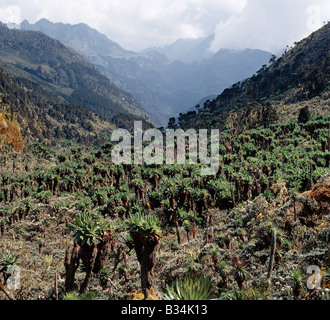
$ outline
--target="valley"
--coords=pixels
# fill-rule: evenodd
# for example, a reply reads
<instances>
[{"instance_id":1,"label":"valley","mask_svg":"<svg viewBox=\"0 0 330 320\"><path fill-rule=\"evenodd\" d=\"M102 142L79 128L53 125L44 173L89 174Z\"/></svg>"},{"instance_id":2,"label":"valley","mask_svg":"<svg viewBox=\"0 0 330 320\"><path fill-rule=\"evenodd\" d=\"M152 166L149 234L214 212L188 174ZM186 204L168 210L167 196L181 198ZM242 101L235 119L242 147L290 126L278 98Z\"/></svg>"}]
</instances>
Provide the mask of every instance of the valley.
<instances>
[{"instance_id":1,"label":"valley","mask_svg":"<svg viewBox=\"0 0 330 320\"><path fill-rule=\"evenodd\" d=\"M124 51L113 43L111 55L102 58L96 66L65 45L38 31L10 30L0 25L0 300L286 300L329 300L330 278L330 162L329 45L330 23L298 42L281 57L237 80L226 78L231 84L216 92L216 99L195 98L203 102L192 110L189 101L181 105L178 119L169 111L168 126L156 131L152 113L135 99L133 92L126 93L97 69L106 61L122 76L119 65L132 59L131 69L150 60L150 55L164 59L161 53L144 52L145 57ZM175 149L174 164L134 162L143 148L156 158L160 154L152 145L159 133L164 142L169 131L195 129L199 151L216 152L217 172L202 176L204 165L200 156L194 164L187 155L197 146L189 139L174 139L172 145ZM188 64L207 71L207 60L197 62L171 62L166 66L179 73L168 74L168 83L175 87ZM218 130L218 144L201 143L200 129ZM132 142L137 135L150 135L139 148ZM129 154L129 161L114 163L114 149L117 155ZM12 266L19 269L19 281L13 283ZM141 85L139 77L150 67L142 66L137 71L137 82ZM214 59L233 54L225 50L210 58ZM136 121L142 124L142 132L133 132ZM179 159L180 140L186 153ZM159 78L149 69L151 82ZM247 56L256 52L245 51L237 57ZM130 137L125 145L125 133Z\"/></svg>"}]
</instances>

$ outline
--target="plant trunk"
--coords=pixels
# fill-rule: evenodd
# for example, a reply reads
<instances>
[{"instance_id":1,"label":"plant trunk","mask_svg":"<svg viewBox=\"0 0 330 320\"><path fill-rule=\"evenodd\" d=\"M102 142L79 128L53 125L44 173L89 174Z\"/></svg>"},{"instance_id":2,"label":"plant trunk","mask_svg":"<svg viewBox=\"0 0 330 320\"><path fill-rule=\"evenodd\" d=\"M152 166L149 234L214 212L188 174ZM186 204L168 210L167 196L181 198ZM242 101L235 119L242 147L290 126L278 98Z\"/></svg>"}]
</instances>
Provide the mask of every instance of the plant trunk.
<instances>
[{"instance_id":1,"label":"plant trunk","mask_svg":"<svg viewBox=\"0 0 330 320\"><path fill-rule=\"evenodd\" d=\"M177 237L177 240L180 246L181 243L181 240L179 228L179 225L177 217L178 214L176 212L175 219L175 225Z\"/></svg>"},{"instance_id":2,"label":"plant trunk","mask_svg":"<svg viewBox=\"0 0 330 320\"><path fill-rule=\"evenodd\" d=\"M39 244L39 254L42 255L43 251L43 244Z\"/></svg>"},{"instance_id":3,"label":"plant trunk","mask_svg":"<svg viewBox=\"0 0 330 320\"><path fill-rule=\"evenodd\" d=\"M222 276L222 280L226 289L228 289L229 285L228 276Z\"/></svg>"},{"instance_id":4,"label":"plant trunk","mask_svg":"<svg viewBox=\"0 0 330 320\"><path fill-rule=\"evenodd\" d=\"M157 247L159 243L159 238L154 236L146 236L142 235L137 232L132 231L131 234L134 243L138 261L139 261L141 270L141 284L142 290L144 294L145 300L148 299L150 291L152 287L154 278L154 273L153 273L156 257Z\"/></svg>"},{"instance_id":5,"label":"plant trunk","mask_svg":"<svg viewBox=\"0 0 330 320\"><path fill-rule=\"evenodd\" d=\"M79 265L79 253L80 249L76 241L75 240L74 245L70 256L69 249L69 245L66 250L65 261L64 263L66 271L65 286L65 292L69 292L74 290L74 279L76 271Z\"/></svg>"},{"instance_id":6,"label":"plant trunk","mask_svg":"<svg viewBox=\"0 0 330 320\"><path fill-rule=\"evenodd\" d=\"M85 279L84 280L80 287L80 288L79 292L82 293L86 290L90 282L92 275L97 255L97 245L95 244L88 245L86 244L80 248L80 256L86 271Z\"/></svg>"},{"instance_id":7,"label":"plant trunk","mask_svg":"<svg viewBox=\"0 0 330 320\"><path fill-rule=\"evenodd\" d=\"M234 190L232 187L231 189L231 194L233 209L236 205L234 192Z\"/></svg>"},{"instance_id":8,"label":"plant trunk","mask_svg":"<svg viewBox=\"0 0 330 320\"><path fill-rule=\"evenodd\" d=\"M209 212L207 219L206 236L206 244L210 244L213 243L214 238L213 221L212 215Z\"/></svg>"},{"instance_id":9,"label":"plant trunk","mask_svg":"<svg viewBox=\"0 0 330 320\"><path fill-rule=\"evenodd\" d=\"M193 228L193 232L192 230L193 234L193 237L195 240L197 231L196 216L196 211L194 211L194 215Z\"/></svg>"},{"instance_id":10,"label":"plant trunk","mask_svg":"<svg viewBox=\"0 0 330 320\"><path fill-rule=\"evenodd\" d=\"M237 283L240 291L242 291L244 287L244 281L238 280L237 279Z\"/></svg>"},{"instance_id":11,"label":"plant trunk","mask_svg":"<svg viewBox=\"0 0 330 320\"><path fill-rule=\"evenodd\" d=\"M273 230L271 242L271 246L270 257L268 269L267 280L267 282L270 286L271 282L271 275L274 264L275 259L276 241L276 229L274 228Z\"/></svg>"},{"instance_id":12,"label":"plant trunk","mask_svg":"<svg viewBox=\"0 0 330 320\"><path fill-rule=\"evenodd\" d=\"M108 234L104 236L102 240L97 246L97 255L93 269L94 274L95 273L96 277L99 277L102 271L102 270L108 259L110 252L112 252L116 253L115 251L116 241L110 232Z\"/></svg>"}]
</instances>

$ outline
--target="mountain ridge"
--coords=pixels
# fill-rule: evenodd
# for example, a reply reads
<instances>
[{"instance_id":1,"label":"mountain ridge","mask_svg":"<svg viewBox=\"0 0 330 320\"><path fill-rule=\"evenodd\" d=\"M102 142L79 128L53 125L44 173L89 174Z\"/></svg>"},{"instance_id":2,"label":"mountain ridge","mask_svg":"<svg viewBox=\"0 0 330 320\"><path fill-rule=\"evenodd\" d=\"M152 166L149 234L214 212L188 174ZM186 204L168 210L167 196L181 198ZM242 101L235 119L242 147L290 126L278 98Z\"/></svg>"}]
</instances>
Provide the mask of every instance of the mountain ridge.
<instances>
[{"instance_id":1,"label":"mountain ridge","mask_svg":"<svg viewBox=\"0 0 330 320\"><path fill-rule=\"evenodd\" d=\"M147 53L155 51L165 55L169 60L174 61L180 61L190 63L205 60L211 57L215 52L209 50L211 43L214 39L214 34L204 37L196 39L179 39L173 43L169 45L162 47L154 47L148 48L142 51L143 53Z\"/></svg>"},{"instance_id":2,"label":"mountain ridge","mask_svg":"<svg viewBox=\"0 0 330 320\"><path fill-rule=\"evenodd\" d=\"M283 53L282 57L273 60L269 66L264 66L249 78L235 83L226 89L212 101L208 100L204 103L204 107L200 107L198 114L194 111L179 116L179 125L185 128L189 128L202 124L207 127L219 127L224 128L228 126L243 129L250 126L254 127L258 124L264 124L277 120L286 122L293 118L298 118L299 110L306 105L310 107L312 113L330 113L329 99L330 95L330 63L330 47L329 43L330 33L330 23L313 33L308 37L298 42L290 50Z\"/></svg>"},{"instance_id":3,"label":"mountain ridge","mask_svg":"<svg viewBox=\"0 0 330 320\"><path fill-rule=\"evenodd\" d=\"M201 98L212 95L216 95L232 83L248 76L270 60L271 54L266 52L262 55L257 50L255 56L251 55L250 60L241 63L244 56L244 52L236 56L236 60L229 59L220 64L215 60L196 61L191 63L172 61L160 52L152 51L138 53L125 50L111 40L91 28L84 33L83 40L78 41L79 25L73 25L58 23L53 23L44 19L40 22L31 25L26 21L20 26L24 29L30 29L42 31L76 50L87 58L99 69L117 86L123 90L132 94L137 100L159 125L165 125L170 117L176 116L195 105ZM222 72L228 66L232 66L229 71ZM93 33L93 37L88 36L89 32Z\"/></svg>"},{"instance_id":4,"label":"mountain ridge","mask_svg":"<svg viewBox=\"0 0 330 320\"><path fill-rule=\"evenodd\" d=\"M2 67L12 75L29 79L37 83L60 98L67 103L71 103L78 104L99 115L108 119L120 113L128 113L146 120L150 119L149 115L145 111L134 99L131 95L119 89L93 65L86 59L67 47L57 40L53 39L42 33L37 31L15 30L11 30L0 24L0 35L1 43L0 60Z\"/></svg>"},{"instance_id":5,"label":"mountain ridge","mask_svg":"<svg viewBox=\"0 0 330 320\"><path fill-rule=\"evenodd\" d=\"M4 70L0 66L0 112L7 123L13 124L15 135L18 139L19 144L17 149L9 131L3 125L0 135L5 145L12 145L17 152L21 151L24 146L33 142L41 142L46 145L60 145L62 140L69 140L86 145L90 145L99 144L116 127L108 121L104 121L84 108L76 105L68 104L63 104L57 98L34 82L23 78L13 78ZM20 140L23 145L20 145Z\"/></svg>"}]
</instances>

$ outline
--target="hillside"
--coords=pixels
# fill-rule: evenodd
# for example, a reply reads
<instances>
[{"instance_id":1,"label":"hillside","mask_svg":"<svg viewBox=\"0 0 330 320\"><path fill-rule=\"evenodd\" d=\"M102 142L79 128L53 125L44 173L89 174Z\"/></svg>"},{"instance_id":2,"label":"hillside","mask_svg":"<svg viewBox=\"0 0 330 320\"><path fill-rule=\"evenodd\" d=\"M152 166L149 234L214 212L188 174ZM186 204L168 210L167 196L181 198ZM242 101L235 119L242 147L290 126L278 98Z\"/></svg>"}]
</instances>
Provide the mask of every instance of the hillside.
<instances>
[{"instance_id":1,"label":"hillside","mask_svg":"<svg viewBox=\"0 0 330 320\"><path fill-rule=\"evenodd\" d=\"M17 128L22 138L34 136L21 153L1 145L0 164L0 300L212 300L330 300L330 123L329 98L329 24L299 43L280 58L250 78L227 89L213 101L206 101L204 107L180 116L179 125L184 129L219 128L219 146L210 148L218 163L218 171L211 175L202 175L200 170L206 166L200 163L191 164L187 153L183 164L114 164L113 153L117 146L107 135L109 123L92 114L84 108L59 102L58 98L30 80L12 77L0 68L0 142L18 136ZM118 125L129 125L136 117L117 114L112 120ZM158 156L159 151L146 141L142 151ZM13 269L20 280L12 287ZM130 146L118 152L139 150ZM178 127L174 118L169 120L173 128ZM192 151L190 139L185 151ZM110 310L116 318L118 308ZM206 146L199 142L199 151ZM166 148L172 144L165 139Z\"/></svg>"},{"instance_id":2,"label":"hillside","mask_svg":"<svg viewBox=\"0 0 330 320\"><path fill-rule=\"evenodd\" d=\"M109 39L103 34L83 23L73 25L61 23L52 23L46 19L42 19L31 25L27 20L23 21L20 26L22 30L40 31L52 38L60 41L77 52L86 57L91 57L99 55L104 56L110 55L115 58L121 58L133 56L137 53L123 49L120 45Z\"/></svg>"},{"instance_id":3,"label":"hillside","mask_svg":"<svg viewBox=\"0 0 330 320\"><path fill-rule=\"evenodd\" d=\"M308 37L296 43L294 47L285 52L282 57L275 59L270 66L262 68L250 78L237 83L226 89L214 101L208 101L199 108L199 114L192 112L182 115L179 120L182 127L187 128L203 125L207 127L223 128L227 125L232 127L241 128L277 121L282 122L287 122L298 117L300 110L307 105L312 114L330 114L329 104L330 58L330 23Z\"/></svg>"},{"instance_id":4,"label":"hillside","mask_svg":"<svg viewBox=\"0 0 330 320\"><path fill-rule=\"evenodd\" d=\"M41 142L45 144L59 145L65 140L83 144L96 144L114 130L115 126L106 121L102 120L82 107L72 104L65 104L35 83L29 80L21 78L13 78L0 68L0 111L2 118L8 125L1 125L0 138L11 143L16 151L21 151L21 147L16 147L12 136L12 131L16 132L16 138L23 141L23 147L32 142ZM15 126L13 130L7 130L11 123Z\"/></svg>"},{"instance_id":5,"label":"hillside","mask_svg":"<svg viewBox=\"0 0 330 320\"><path fill-rule=\"evenodd\" d=\"M3 146L10 144L13 146L14 151L18 152L22 152L23 150L23 141L19 131L19 129L15 122L14 122L10 120L2 113L0 113L0 145Z\"/></svg>"},{"instance_id":6,"label":"hillside","mask_svg":"<svg viewBox=\"0 0 330 320\"><path fill-rule=\"evenodd\" d=\"M235 136L228 130L221 134L222 147L219 156L220 170L215 176L200 177L200 165L164 165L154 166L114 165L111 161L112 143L107 143L96 149L70 148L58 153L37 143L21 154L1 153L0 216L0 263L5 268L0 275L0 284L5 279L7 267L15 263L20 269L22 288L0 292L0 299L37 300L142 300L144 296L141 286L142 270L139 263L140 241L151 244L153 269L149 299L184 299L176 290L176 282L182 291L193 281L200 290L188 292L185 299L258 300L330 300L328 291L330 271L329 240L330 221L329 212L329 160L329 145L322 142L328 136L329 116L316 116L311 123L301 124L292 121L289 125L273 125L269 128L256 128ZM318 290L309 290L306 286L308 275L305 270L311 265L318 266L324 276ZM85 255L93 249L99 258L86 261ZM276 244L272 255L271 245L275 236ZM192 280L183 279L189 273ZM272 258L273 268L268 269Z\"/></svg>"},{"instance_id":7,"label":"hillside","mask_svg":"<svg viewBox=\"0 0 330 320\"><path fill-rule=\"evenodd\" d=\"M0 62L3 69L13 76L29 79L60 98L66 103L77 104L102 117L108 119L120 113L127 113L148 120L149 116L134 99L132 96L120 90L113 84L90 63L72 50L67 48L60 42L51 38L40 32L16 30L11 30L0 24Z\"/></svg>"},{"instance_id":8,"label":"hillside","mask_svg":"<svg viewBox=\"0 0 330 320\"><path fill-rule=\"evenodd\" d=\"M102 34L84 24L72 25L60 23L54 23L43 19L31 25L26 20L21 24L22 29L41 31L74 49L88 59L96 66L115 84L123 90L132 94L137 100L159 125L165 126L170 117L176 116L194 106L201 98L212 95L216 95L233 83L249 76L257 70L264 64L268 64L271 53L258 50L244 50L240 51L222 50L215 54L210 55L201 60L194 60L194 56L198 57L197 47L199 52L206 51L210 43L210 38L198 41L183 41L183 46L187 49L181 50L181 40L177 45L169 46L175 51L178 46L181 55L171 54L172 50L162 50L157 48L139 53L125 50ZM171 60L176 58L182 58L183 61ZM162 53L170 53L168 57Z\"/></svg>"}]
</instances>

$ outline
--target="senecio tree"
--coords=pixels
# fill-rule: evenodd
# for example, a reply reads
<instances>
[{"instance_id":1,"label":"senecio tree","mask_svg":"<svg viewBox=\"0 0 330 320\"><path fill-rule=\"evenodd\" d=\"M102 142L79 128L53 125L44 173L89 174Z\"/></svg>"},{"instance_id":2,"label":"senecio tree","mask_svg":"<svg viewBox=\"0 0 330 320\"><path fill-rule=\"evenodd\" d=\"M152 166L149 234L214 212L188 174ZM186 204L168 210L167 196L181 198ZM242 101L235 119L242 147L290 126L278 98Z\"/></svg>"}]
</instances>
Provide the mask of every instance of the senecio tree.
<instances>
[{"instance_id":1,"label":"senecio tree","mask_svg":"<svg viewBox=\"0 0 330 320\"><path fill-rule=\"evenodd\" d=\"M115 251L116 239L113 234L112 226L105 221L100 215L92 212L84 212L76 215L75 224L71 224L70 227L75 231L74 236L74 247L69 255L69 247L66 252L65 262L66 274L66 282L65 286L67 292L74 289L74 279L75 273L79 265L79 261L81 260L86 271L86 276L80 288L80 293L83 293L87 287L94 272L97 277L101 274L102 269L106 263L109 253Z\"/></svg>"},{"instance_id":2,"label":"senecio tree","mask_svg":"<svg viewBox=\"0 0 330 320\"><path fill-rule=\"evenodd\" d=\"M154 216L149 215L145 216L139 213L133 215L127 220L128 226L129 231L134 243L134 247L137 255L137 258L140 264L141 272L141 284L145 299L148 299L150 291L152 287L154 279L154 275L153 272L156 259L156 253L159 242L161 235L160 222L158 218Z\"/></svg>"}]
</instances>

